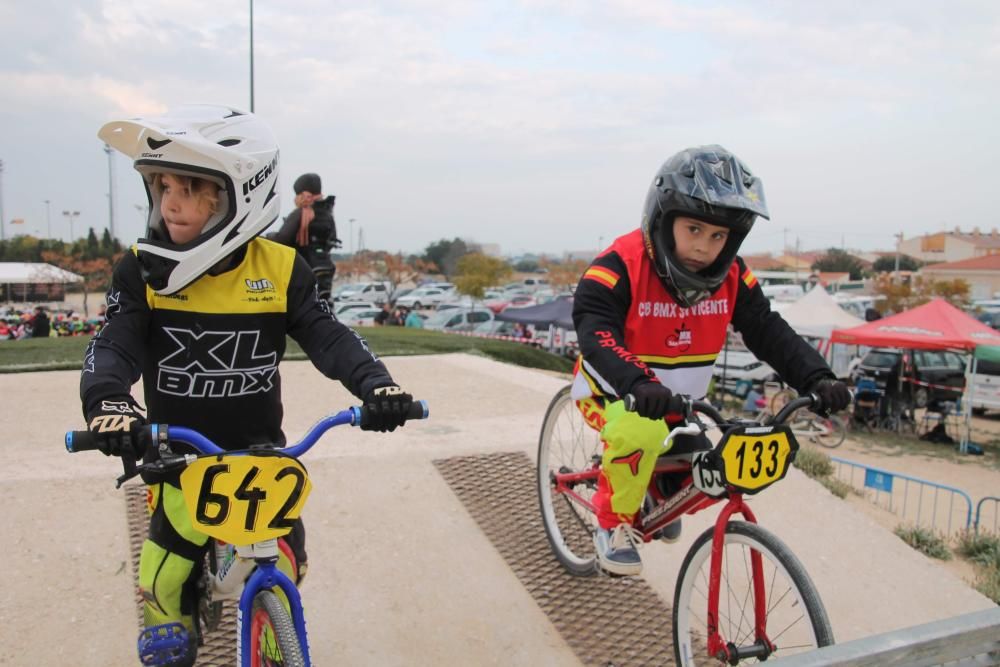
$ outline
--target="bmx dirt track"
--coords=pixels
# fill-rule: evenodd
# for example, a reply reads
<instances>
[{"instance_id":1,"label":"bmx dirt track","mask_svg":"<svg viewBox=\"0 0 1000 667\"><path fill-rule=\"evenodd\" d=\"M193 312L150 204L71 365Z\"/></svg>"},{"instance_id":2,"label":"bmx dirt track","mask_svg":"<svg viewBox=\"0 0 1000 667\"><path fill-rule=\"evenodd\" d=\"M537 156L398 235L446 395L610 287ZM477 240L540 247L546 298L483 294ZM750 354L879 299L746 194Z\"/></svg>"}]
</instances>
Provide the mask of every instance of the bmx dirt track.
<instances>
[{"instance_id":1,"label":"bmx dirt track","mask_svg":"<svg viewBox=\"0 0 1000 667\"><path fill-rule=\"evenodd\" d=\"M574 665L577 658L439 474L432 461L462 455L523 451L533 458L540 424L549 399L566 381L555 376L466 355L386 358L387 365L403 386L430 403L431 419L387 435L365 433L346 427L334 430L304 458L315 486L304 515L309 532L310 573L303 590L309 621L309 636L316 664L381 665L441 664ZM82 427L75 371L0 375L5 437L0 478L4 544L9 550L5 594L0 597L0 623L4 629L0 665L135 665L134 640L137 633L123 492L113 489L118 463L97 453L66 454L62 442L65 429ZM802 560L824 598L838 642L995 606L954 574L909 548L877 522L793 469L786 480L752 501L761 524L778 534ZM293 440L321 415L356 402L340 385L325 379L307 361L282 364L286 432ZM711 511L686 519L680 543L644 549L645 578L669 605L678 567L688 546L715 517ZM664 655L670 655L670 636L663 636Z\"/></svg>"}]
</instances>

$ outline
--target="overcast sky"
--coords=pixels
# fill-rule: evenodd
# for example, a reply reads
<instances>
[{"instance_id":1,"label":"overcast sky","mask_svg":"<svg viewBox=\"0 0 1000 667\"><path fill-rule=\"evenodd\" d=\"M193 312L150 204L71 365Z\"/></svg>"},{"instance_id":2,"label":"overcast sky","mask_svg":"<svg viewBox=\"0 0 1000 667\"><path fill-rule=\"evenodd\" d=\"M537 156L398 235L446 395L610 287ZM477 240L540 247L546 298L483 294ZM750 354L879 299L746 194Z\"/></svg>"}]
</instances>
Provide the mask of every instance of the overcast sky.
<instances>
[{"instance_id":1,"label":"overcast sky","mask_svg":"<svg viewBox=\"0 0 1000 667\"><path fill-rule=\"evenodd\" d=\"M891 249L895 232L911 236L958 226L1000 227L997 202L1000 146L1000 1L927 2L870 0L738 2L647 0L531 0L482 3L451 0L367 3L295 0L257 0L254 5L255 111L273 126L281 148L282 212L291 210L291 183L302 171L320 172L326 193L337 195L336 216L341 236L347 238L351 217L367 248L418 252L437 239L459 237L499 245L505 254L592 249L637 226L646 189L663 159L687 146L718 142L738 155L763 179L773 219L759 221L743 250L779 252L783 246ZM107 120L158 113L185 101L249 108L249 2L214 0L0 0L0 151L4 232L69 237L67 210L79 210L74 232L108 225L108 160L95 133ZM132 241L143 233L145 194L129 160L114 158L116 226L122 239Z\"/></svg>"}]
</instances>

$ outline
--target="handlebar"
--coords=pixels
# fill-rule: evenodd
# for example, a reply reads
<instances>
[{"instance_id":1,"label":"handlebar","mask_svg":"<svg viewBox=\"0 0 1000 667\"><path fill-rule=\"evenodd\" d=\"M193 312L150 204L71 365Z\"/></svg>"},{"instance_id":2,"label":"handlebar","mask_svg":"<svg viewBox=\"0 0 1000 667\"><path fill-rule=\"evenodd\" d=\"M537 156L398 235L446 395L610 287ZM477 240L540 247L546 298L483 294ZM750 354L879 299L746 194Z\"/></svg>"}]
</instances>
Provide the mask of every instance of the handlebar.
<instances>
[{"instance_id":1,"label":"handlebar","mask_svg":"<svg viewBox=\"0 0 1000 667\"><path fill-rule=\"evenodd\" d=\"M149 444L157 444L170 441L187 443L204 454L222 454L227 452L197 431L183 427L160 424L150 424L135 433L135 437L146 446L142 449L148 449ZM368 408L353 406L340 412L325 417L310 428L300 441L283 449L283 453L296 457L300 456L313 446L323 434L331 428L345 424L360 426L368 424ZM66 449L71 453L100 449L100 441L90 430L68 431L65 437ZM429 408L425 400L414 400L411 406L406 419L426 419L429 415Z\"/></svg>"},{"instance_id":2,"label":"handlebar","mask_svg":"<svg viewBox=\"0 0 1000 667\"><path fill-rule=\"evenodd\" d=\"M717 424L725 424L730 422L712 405L706 401L693 400L689 397L677 394L672 397L668 414L678 414L687 419L694 413L700 413L710 418ZM804 407L809 408L820 407L821 399L815 394L810 394L789 401L769 423L780 425L785 423L789 416L796 411ZM626 411L632 412L636 411L636 400L633 394L627 394L622 398Z\"/></svg>"}]
</instances>

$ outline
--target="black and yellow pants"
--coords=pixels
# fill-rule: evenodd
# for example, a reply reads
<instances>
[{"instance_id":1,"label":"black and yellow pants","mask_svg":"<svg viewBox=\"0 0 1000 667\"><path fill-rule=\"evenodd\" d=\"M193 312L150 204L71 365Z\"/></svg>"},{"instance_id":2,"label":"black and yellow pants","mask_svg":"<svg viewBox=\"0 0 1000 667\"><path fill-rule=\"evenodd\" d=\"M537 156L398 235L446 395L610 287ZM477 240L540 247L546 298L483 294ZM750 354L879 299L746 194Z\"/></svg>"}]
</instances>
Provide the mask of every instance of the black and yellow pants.
<instances>
[{"instance_id":1,"label":"black and yellow pants","mask_svg":"<svg viewBox=\"0 0 1000 667\"><path fill-rule=\"evenodd\" d=\"M139 582L143 603L144 626L148 627L173 622L180 622L192 631L192 613L196 603L194 585L201 573L209 538L191 525L180 488L176 483L165 481L147 487L147 506L150 513L149 536L143 544L139 568ZM294 581L299 581L305 569L304 532L300 532L302 543L291 546L285 544L280 550L278 568Z\"/></svg>"}]
</instances>

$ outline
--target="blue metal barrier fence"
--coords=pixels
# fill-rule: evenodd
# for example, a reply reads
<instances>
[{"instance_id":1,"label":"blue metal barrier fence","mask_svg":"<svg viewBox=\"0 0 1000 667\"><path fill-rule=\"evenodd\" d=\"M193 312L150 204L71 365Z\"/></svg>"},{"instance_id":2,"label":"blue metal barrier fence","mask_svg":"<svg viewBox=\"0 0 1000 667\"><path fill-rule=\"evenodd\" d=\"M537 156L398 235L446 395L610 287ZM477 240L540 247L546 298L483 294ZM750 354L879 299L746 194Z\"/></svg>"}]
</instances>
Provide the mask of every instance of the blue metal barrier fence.
<instances>
[{"instance_id":1,"label":"blue metal barrier fence","mask_svg":"<svg viewBox=\"0 0 1000 667\"><path fill-rule=\"evenodd\" d=\"M985 502L990 501L993 505L993 519L992 526L986 526L985 530L1000 534L1000 504L1000 497L990 496L981 498L976 506L976 510L974 524L976 534L979 534L980 530L984 528L981 513Z\"/></svg>"},{"instance_id":2,"label":"blue metal barrier fence","mask_svg":"<svg viewBox=\"0 0 1000 667\"><path fill-rule=\"evenodd\" d=\"M957 488L831 456L830 460L837 464L837 478L859 490L876 505L899 516L904 521L911 522L918 527L924 527L943 532L947 537L960 530L968 530L972 525L972 500L968 494ZM856 473L861 470L861 480L856 480ZM964 522L961 516L964 502ZM845 468L849 470L849 476L844 474Z\"/></svg>"}]
</instances>

